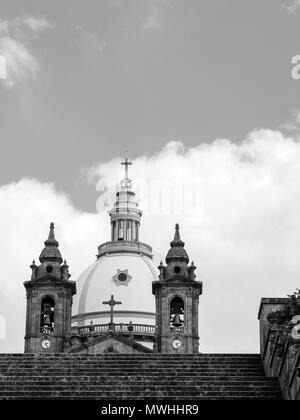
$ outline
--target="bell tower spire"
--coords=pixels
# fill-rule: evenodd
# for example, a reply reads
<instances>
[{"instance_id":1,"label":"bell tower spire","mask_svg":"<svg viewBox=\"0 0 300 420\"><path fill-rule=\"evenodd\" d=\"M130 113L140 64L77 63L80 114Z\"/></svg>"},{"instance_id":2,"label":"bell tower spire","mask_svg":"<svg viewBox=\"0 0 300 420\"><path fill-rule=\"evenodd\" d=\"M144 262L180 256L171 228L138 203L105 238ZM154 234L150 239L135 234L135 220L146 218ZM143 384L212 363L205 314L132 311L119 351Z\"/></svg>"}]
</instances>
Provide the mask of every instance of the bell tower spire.
<instances>
[{"instance_id":1,"label":"bell tower spire","mask_svg":"<svg viewBox=\"0 0 300 420\"><path fill-rule=\"evenodd\" d=\"M174 239L170 244L170 249L167 254L166 259L166 266L161 262L158 268L160 272L159 280L152 283L152 292L155 296L156 302L157 347L157 351L163 353L198 353L198 311L199 297L202 293L202 282L195 280L195 266L193 261L189 267L189 256L184 248L185 244L180 238L179 225L176 223Z\"/></svg>"},{"instance_id":2,"label":"bell tower spire","mask_svg":"<svg viewBox=\"0 0 300 420\"><path fill-rule=\"evenodd\" d=\"M34 260L30 267L32 271L31 280L23 282L26 289L27 299L26 328L25 333L25 352L33 353L48 352L62 352L66 350L70 344L72 296L76 293L76 285L74 281L70 281L69 267L63 259L59 250L59 244L55 237L54 228L54 223L51 223L48 238L44 243L45 246L40 255L40 265L36 265Z\"/></svg>"},{"instance_id":3,"label":"bell tower spire","mask_svg":"<svg viewBox=\"0 0 300 420\"><path fill-rule=\"evenodd\" d=\"M45 247L42 252L40 256L40 262L42 263L48 261L55 262L59 264L61 264L63 260L61 254L59 250L59 244L55 237L54 229L55 227L53 222L51 222L50 227L48 238L44 243Z\"/></svg>"}]
</instances>

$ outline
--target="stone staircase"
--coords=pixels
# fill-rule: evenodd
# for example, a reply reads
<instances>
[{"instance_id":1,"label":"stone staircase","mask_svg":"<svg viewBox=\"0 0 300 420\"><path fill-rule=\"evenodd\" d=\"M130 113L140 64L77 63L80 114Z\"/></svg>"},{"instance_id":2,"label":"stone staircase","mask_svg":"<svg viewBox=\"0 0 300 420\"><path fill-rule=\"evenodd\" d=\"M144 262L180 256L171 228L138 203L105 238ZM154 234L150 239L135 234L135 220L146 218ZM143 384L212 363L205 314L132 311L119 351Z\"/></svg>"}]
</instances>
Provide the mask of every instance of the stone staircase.
<instances>
[{"instance_id":1,"label":"stone staircase","mask_svg":"<svg viewBox=\"0 0 300 420\"><path fill-rule=\"evenodd\" d=\"M106 354L90 355L62 354L0 354L0 399L86 399L109 400L125 399L138 400L164 400L234 400L245 399L278 400L282 399L278 380L274 378L266 378L259 355L219 354L174 355L164 354Z\"/></svg>"}]
</instances>

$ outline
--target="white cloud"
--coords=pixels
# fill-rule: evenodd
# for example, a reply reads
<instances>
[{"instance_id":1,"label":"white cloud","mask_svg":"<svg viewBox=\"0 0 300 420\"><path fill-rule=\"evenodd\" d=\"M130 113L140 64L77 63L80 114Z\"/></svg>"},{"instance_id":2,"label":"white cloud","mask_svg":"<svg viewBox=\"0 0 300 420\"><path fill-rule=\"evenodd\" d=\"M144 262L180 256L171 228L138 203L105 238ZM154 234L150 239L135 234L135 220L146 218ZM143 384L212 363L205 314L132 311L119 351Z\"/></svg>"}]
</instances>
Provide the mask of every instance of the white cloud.
<instances>
[{"instance_id":1,"label":"white cloud","mask_svg":"<svg viewBox=\"0 0 300 420\"><path fill-rule=\"evenodd\" d=\"M17 84L22 83L30 79L36 80L37 76L40 66L38 60L34 56L30 50L22 43L16 40L9 37L3 37L0 41L0 50L5 58L6 62L6 86L10 88L15 86Z\"/></svg>"},{"instance_id":2,"label":"white cloud","mask_svg":"<svg viewBox=\"0 0 300 420\"><path fill-rule=\"evenodd\" d=\"M0 228L3 239L0 244L1 261L0 270L0 315L5 320L7 339L1 343L1 351L22 351L25 323L25 309L26 297L23 282L30 279L30 265L33 259L37 261L48 235L48 227L52 220L56 226L56 236L60 243L60 248L63 258L66 258L70 266L70 271L74 278L85 268L93 262L96 248L104 236L102 229L104 216L96 214L88 214L75 209L65 194L57 191L53 185L40 183L40 181L24 179L16 183L5 185L0 188Z\"/></svg>"},{"instance_id":3,"label":"white cloud","mask_svg":"<svg viewBox=\"0 0 300 420\"><path fill-rule=\"evenodd\" d=\"M287 122L281 125L280 128L287 131L290 134L295 135L295 136L300 134L300 110L298 109L293 109L292 112L292 118Z\"/></svg>"},{"instance_id":4,"label":"white cloud","mask_svg":"<svg viewBox=\"0 0 300 420\"><path fill-rule=\"evenodd\" d=\"M21 19L21 22L31 30L38 33L44 31L44 30L52 27L52 25L47 19L43 18L36 18L29 16L28 16Z\"/></svg>"},{"instance_id":5,"label":"white cloud","mask_svg":"<svg viewBox=\"0 0 300 420\"><path fill-rule=\"evenodd\" d=\"M23 85L29 81L27 80L36 80L40 68L40 64L38 59L33 52L32 42L37 37L39 33L52 26L45 18L36 18L27 16L22 18L17 18L10 21L6 20L0 21L0 54L5 57L6 63L6 78L3 85L9 88L12 88L19 85Z\"/></svg>"},{"instance_id":6,"label":"white cloud","mask_svg":"<svg viewBox=\"0 0 300 420\"><path fill-rule=\"evenodd\" d=\"M294 0L289 4L285 4L282 6L284 10L286 10L289 14L293 14L297 13L300 7L300 0Z\"/></svg>"},{"instance_id":7,"label":"white cloud","mask_svg":"<svg viewBox=\"0 0 300 420\"><path fill-rule=\"evenodd\" d=\"M77 44L81 46L84 52L91 50L97 52L98 54L102 54L105 49L107 45L107 43L104 37L100 37L97 35L87 30L83 27L79 25L74 25L71 26L73 26L78 36L76 40Z\"/></svg>"},{"instance_id":8,"label":"white cloud","mask_svg":"<svg viewBox=\"0 0 300 420\"><path fill-rule=\"evenodd\" d=\"M143 25L143 29L146 30L151 31L156 30L162 25L165 15L167 9L171 4L171 0L154 0L150 2L146 2L146 18Z\"/></svg>"},{"instance_id":9,"label":"white cloud","mask_svg":"<svg viewBox=\"0 0 300 420\"><path fill-rule=\"evenodd\" d=\"M152 4L151 3L150 8L146 20L143 27L145 28L143 29L150 30L157 29L160 25L160 10L156 5Z\"/></svg>"},{"instance_id":10,"label":"white cloud","mask_svg":"<svg viewBox=\"0 0 300 420\"><path fill-rule=\"evenodd\" d=\"M242 352L258 351L258 332L257 313L261 296L283 296L299 287L300 258L300 143L295 139L283 136L279 131L261 130L251 133L245 140L237 144L225 139L187 149L179 142L171 142L155 156L138 156L130 170L130 175L139 186L140 206L144 211L141 230L141 240L152 245L157 254L163 259L167 252L176 221L180 223L182 236L191 259L195 260L197 278L203 281L204 289L200 302L200 321L201 351ZM3 238L0 244L0 254L4 263L0 265L0 316L5 316L7 333L17 322L18 328L6 342L6 351L21 350L24 330L25 295L22 283L29 278L31 260L38 257L47 234L49 222L53 220L56 224L56 231L63 257L68 259L73 280L93 261L97 246L109 238L109 219L105 212L98 214L84 213L75 208L66 196L51 186L31 179L0 187L0 230ZM182 211L173 211L173 203L169 214L156 214L149 205L149 190L150 202L156 199L154 190L149 189L153 180L167 180L187 189L193 181L200 180L199 198L202 203L202 213L192 215L187 211L189 206ZM123 175L119 157L90 171L104 180L111 178L115 181ZM166 202L169 198L184 197L178 188L173 195L163 194L161 198ZM188 184L179 184L182 179L188 180Z\"/></svg>"},{"instance_id":11,"label":"white cloud","mask_svg":"<svg viewBox=\"0 0 300 420\"><path fill-rule=\"evenodd\" d=\"M187 250L197 266L197 275L204 283L204 293L200 300L200 329L203 351L258 351L257 313L261 296L284 296L299 286L300 261L298 256L300 243L300 143L291 138L286 138L278 131L260 130L251 133L245 140L238 144L225 140L217 140L211 144L204 144L186 150L180 142L172 142L155 156L137 158L130 169L133 179L139 179L143 189L139 192L143 211L142 240L150 243L162 257L166 255L175 222L180 222ZM190 196L183 191L194 182L200 189L200 210L191 215L188 206L182 211L173 204L179 195L180 199ZM120 175L119 158L99 167L98 172L103 179L109 178L112 173ZM177 179L178 190L171 195L164 190L165 180L174 185ZM152 210L169 208L177 210L169 214L157 215ZM150 185L161 180L163 194L159 195ZM150 192L150 207L146 196ZM181 183L181 179L187 179L187 184ZM164 199L172 202L170 207ZM160 234L153 235L153 229Z\"/></svg>"}]
</instances>

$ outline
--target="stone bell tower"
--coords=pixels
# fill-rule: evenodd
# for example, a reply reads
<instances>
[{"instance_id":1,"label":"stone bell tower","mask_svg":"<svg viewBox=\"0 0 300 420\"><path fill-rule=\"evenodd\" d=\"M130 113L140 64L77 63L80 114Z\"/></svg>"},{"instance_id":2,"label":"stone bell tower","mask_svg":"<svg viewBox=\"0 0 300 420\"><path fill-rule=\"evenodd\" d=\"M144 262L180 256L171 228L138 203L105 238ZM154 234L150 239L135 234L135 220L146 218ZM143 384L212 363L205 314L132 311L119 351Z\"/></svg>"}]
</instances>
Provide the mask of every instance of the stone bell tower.
<instances>
[{"instance_id":1,"label":"stone bell tower","mask_svg":"<svg viewBox=\"0 0 300 420\"><path fill-rule=\"evenodd\" d=\"M189 267L189 258L184 247L184 243L180 237L178 224L176 224L174 240L170 243L171 247L166 257L166 266L161 262L160 266L158 267L160 271L159 280L152 283L152 292L155 296L156 302L157 349L158 353L198 353L198 311L199 297L202 293L202 282L195 280L195 266L193 261Z\"/></svg>"},{"instance_id":2,"label":"stone bell tower","mask_svg":"<svg viewBox=\"0 0 300 420\"><path fill-rule=\"evenodd\" d=\"M59 244L55 238L54 231L54 224L51 222L49 236L45 243L45 247L40 256L40 264L38 267L33 260L31 267L32 271L31 280L24 282L27 295L27 305L25 339L25 353L62 352L68 348L70 339L72 299L72 297L76 292L76 287L75 282L69 281L70 275L66 261L63 262L60 252L58 248Z\"/></svg>"}]
</instances>

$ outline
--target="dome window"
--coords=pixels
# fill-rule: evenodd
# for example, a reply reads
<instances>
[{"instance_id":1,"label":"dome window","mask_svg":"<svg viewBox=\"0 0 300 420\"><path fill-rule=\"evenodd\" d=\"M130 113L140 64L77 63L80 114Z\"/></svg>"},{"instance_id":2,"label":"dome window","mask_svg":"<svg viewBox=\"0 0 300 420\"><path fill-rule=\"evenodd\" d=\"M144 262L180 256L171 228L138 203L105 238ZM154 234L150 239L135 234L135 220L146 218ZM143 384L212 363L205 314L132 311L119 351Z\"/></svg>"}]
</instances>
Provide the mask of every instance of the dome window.
<instances>
[{"instance_id":1,"label":"dome window","mask_svg":"<svg viewBox=\"0 0 300 420\"><path fill-rule=\"evenodd\" d=\"M126 274L123 272L118 275L118 280L122 282L125 282L127 279L127 274Z\"/></svg>"},{"instance_id":2,"label":"dome window","mask_svg":"<svg viewBox=\"0 0 300 420\"><path fill-rule=\"evenodd\" d=\"M133 277L129 275L128 270L129 269L121 270L118 269L116 274L113 277L114 282L115 280L116 285L123 285L127 286L129 282L132 278Z\"/></svg>"}]
</instances>

